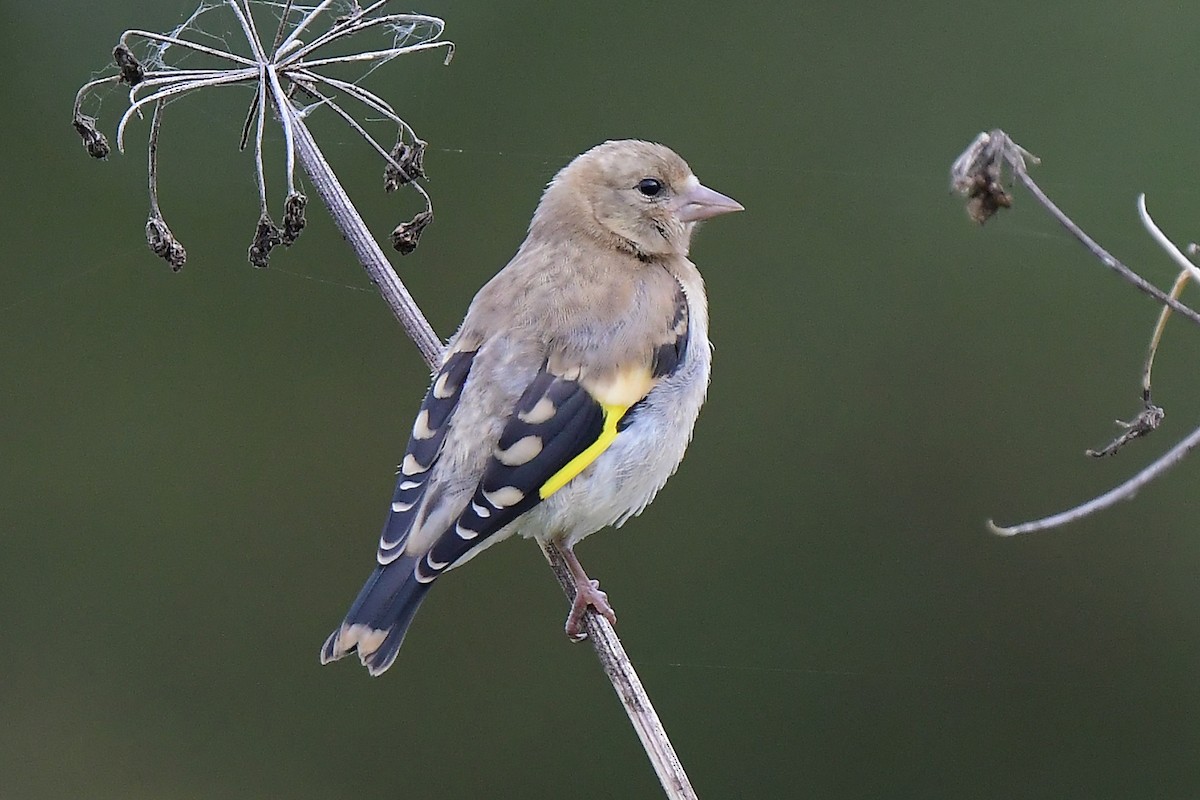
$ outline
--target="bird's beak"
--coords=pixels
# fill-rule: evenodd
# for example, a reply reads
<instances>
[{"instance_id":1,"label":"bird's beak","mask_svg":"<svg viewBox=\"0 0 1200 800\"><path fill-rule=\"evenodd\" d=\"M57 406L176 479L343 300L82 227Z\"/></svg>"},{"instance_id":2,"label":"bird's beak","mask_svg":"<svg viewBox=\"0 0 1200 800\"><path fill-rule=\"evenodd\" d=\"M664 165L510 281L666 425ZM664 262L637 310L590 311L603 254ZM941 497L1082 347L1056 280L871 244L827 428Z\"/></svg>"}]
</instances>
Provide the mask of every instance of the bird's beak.
<instances>
[{"instance_id":1,"label":"bird's beak","mask_svg":"<svg viewBox=\"0 0 1200 800\"><path fill-rule=\"evenodd\" d=\"M743 206L735 200L695 182L692 186L681 193L673 200L673 206L680 220L684 222L694 222L707 219L722 214L744 210Z\"/></svg>"}]
</instances>

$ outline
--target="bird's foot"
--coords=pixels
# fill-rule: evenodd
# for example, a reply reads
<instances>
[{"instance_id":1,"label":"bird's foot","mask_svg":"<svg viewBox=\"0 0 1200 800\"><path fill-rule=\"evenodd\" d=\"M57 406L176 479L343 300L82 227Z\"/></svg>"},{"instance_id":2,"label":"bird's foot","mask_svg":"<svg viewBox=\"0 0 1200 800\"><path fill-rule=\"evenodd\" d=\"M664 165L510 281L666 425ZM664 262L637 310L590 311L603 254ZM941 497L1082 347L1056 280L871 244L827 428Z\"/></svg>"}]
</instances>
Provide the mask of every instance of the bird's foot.
<instances>
[{"instance_id":1,"label":"bird's foot","mask_svg":"<svg viewBox=\"0 0 1200 800\"><path fill-rule=\"evenodd\" d=\"M578 642L588 638L583 623L584 616L589 606L607 619L610 624L616 625L616 615L608 601L607 594L599 589L599 581L585 578L576 581L576 593L565 626L565 633L573 641Z\"/></svg>"}]
</instances>

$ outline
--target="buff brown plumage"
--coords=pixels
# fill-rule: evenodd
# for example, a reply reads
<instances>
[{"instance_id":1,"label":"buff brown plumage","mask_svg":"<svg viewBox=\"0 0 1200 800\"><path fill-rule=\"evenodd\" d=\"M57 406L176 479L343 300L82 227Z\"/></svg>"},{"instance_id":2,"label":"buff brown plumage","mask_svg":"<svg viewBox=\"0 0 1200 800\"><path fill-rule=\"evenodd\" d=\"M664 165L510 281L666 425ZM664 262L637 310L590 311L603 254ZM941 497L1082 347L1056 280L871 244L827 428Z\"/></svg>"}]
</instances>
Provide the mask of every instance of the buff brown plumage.
<instances>
[{"instance_id":1,"label":"buff brown plumage","mask_svg":"<svg viewBox=\"0 0 1200 800\"><path fill-rule=\"evenodd\" d=\"M582 615L589 605L616 622L606 596L586 574L572 550L580 540L603 527L621 524L644 509L679 466L706 393L710 367L707 303L702 278L687 254L696 222L743 208L731 199L703 186L680 156L660 144L629 140L605 142L574 159L548 184L517 254L475 297L448 348L416 419L376 555L377 566L339 627L327 639L320 655L323 664L355 651L373 676L384 672L394 660L417 608L438 577L514 533L560 542L576 580L576 598L566 624L567 635L580 639Z\"/></svg>"}]
</instances>

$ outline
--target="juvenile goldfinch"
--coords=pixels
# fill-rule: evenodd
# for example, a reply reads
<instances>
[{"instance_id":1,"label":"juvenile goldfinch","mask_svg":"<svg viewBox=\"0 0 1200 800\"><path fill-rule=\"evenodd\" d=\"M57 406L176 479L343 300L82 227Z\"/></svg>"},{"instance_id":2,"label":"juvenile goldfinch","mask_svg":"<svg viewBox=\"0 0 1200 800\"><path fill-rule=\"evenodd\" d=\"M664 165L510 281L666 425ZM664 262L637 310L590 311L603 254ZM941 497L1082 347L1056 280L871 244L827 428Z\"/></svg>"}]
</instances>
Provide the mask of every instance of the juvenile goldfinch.
<instances>
[{"instance_id":1,"label":"juvenile goldfinch","mask_svg":"<svg viewBox=\"0 0 1200 800\"><path fill-rule=\"evenodd\" d=\"M701 276L687 256L696 222L743 208L735 201L702 185L681 158L663 145L630 140L606 142L575 158L550 181L533 216L526 239L508 265L479 291L449 345L417 416L377 552L378 563L344 619L321 648L322 664L356 652L373 676L391 666L418 607L436 578L516 532L561 544L578 588L565 628L569 637L583 638L582 618L589 604L614 623L616 618L597 581L590 580L572 551L575 544L600 528L620 525L646 507L681 462L706 392L710 369L707 303Z\"/></svg>"}]
</instances>

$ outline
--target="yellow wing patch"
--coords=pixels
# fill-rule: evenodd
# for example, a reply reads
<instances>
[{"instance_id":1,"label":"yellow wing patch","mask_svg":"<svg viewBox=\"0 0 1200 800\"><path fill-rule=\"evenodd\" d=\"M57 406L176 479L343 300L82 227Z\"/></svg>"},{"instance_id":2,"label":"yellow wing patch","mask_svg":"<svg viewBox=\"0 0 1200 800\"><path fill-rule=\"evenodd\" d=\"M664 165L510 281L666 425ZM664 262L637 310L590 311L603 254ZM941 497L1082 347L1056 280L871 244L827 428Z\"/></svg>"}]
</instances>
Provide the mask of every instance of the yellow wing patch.
<instances>
[{"instance_id":1,"label":"yellow wing patch","mask_svg":"<svg viewBox=\"0 0 1200 800\"><path fill-rule=\"evenodd\" d=\"M604 416L601 434L592 444L572 459L562 468L548 479L539 489L539 497L544 500L549 497L581 472L612 444L618 433L617 426L631 405L616 405L601 403Z\"/></svg>"},{"instance_id":2,"label":"yellow wing patch","mask_svg":"<svg viewBox=\"0 0 1200 800\"><path fill-rule=\"evenodd\" d=\"M545 482L539 489L539 496L544 500L560 489L581 472L612 444L618 432L617 426L629 409L646 396L656 383L656 379L647 367L641 365L621 370L602 380L584 379L581 384L601 406L604 416L601 433L597 439Z\"/></svg>"}]
</instances>

